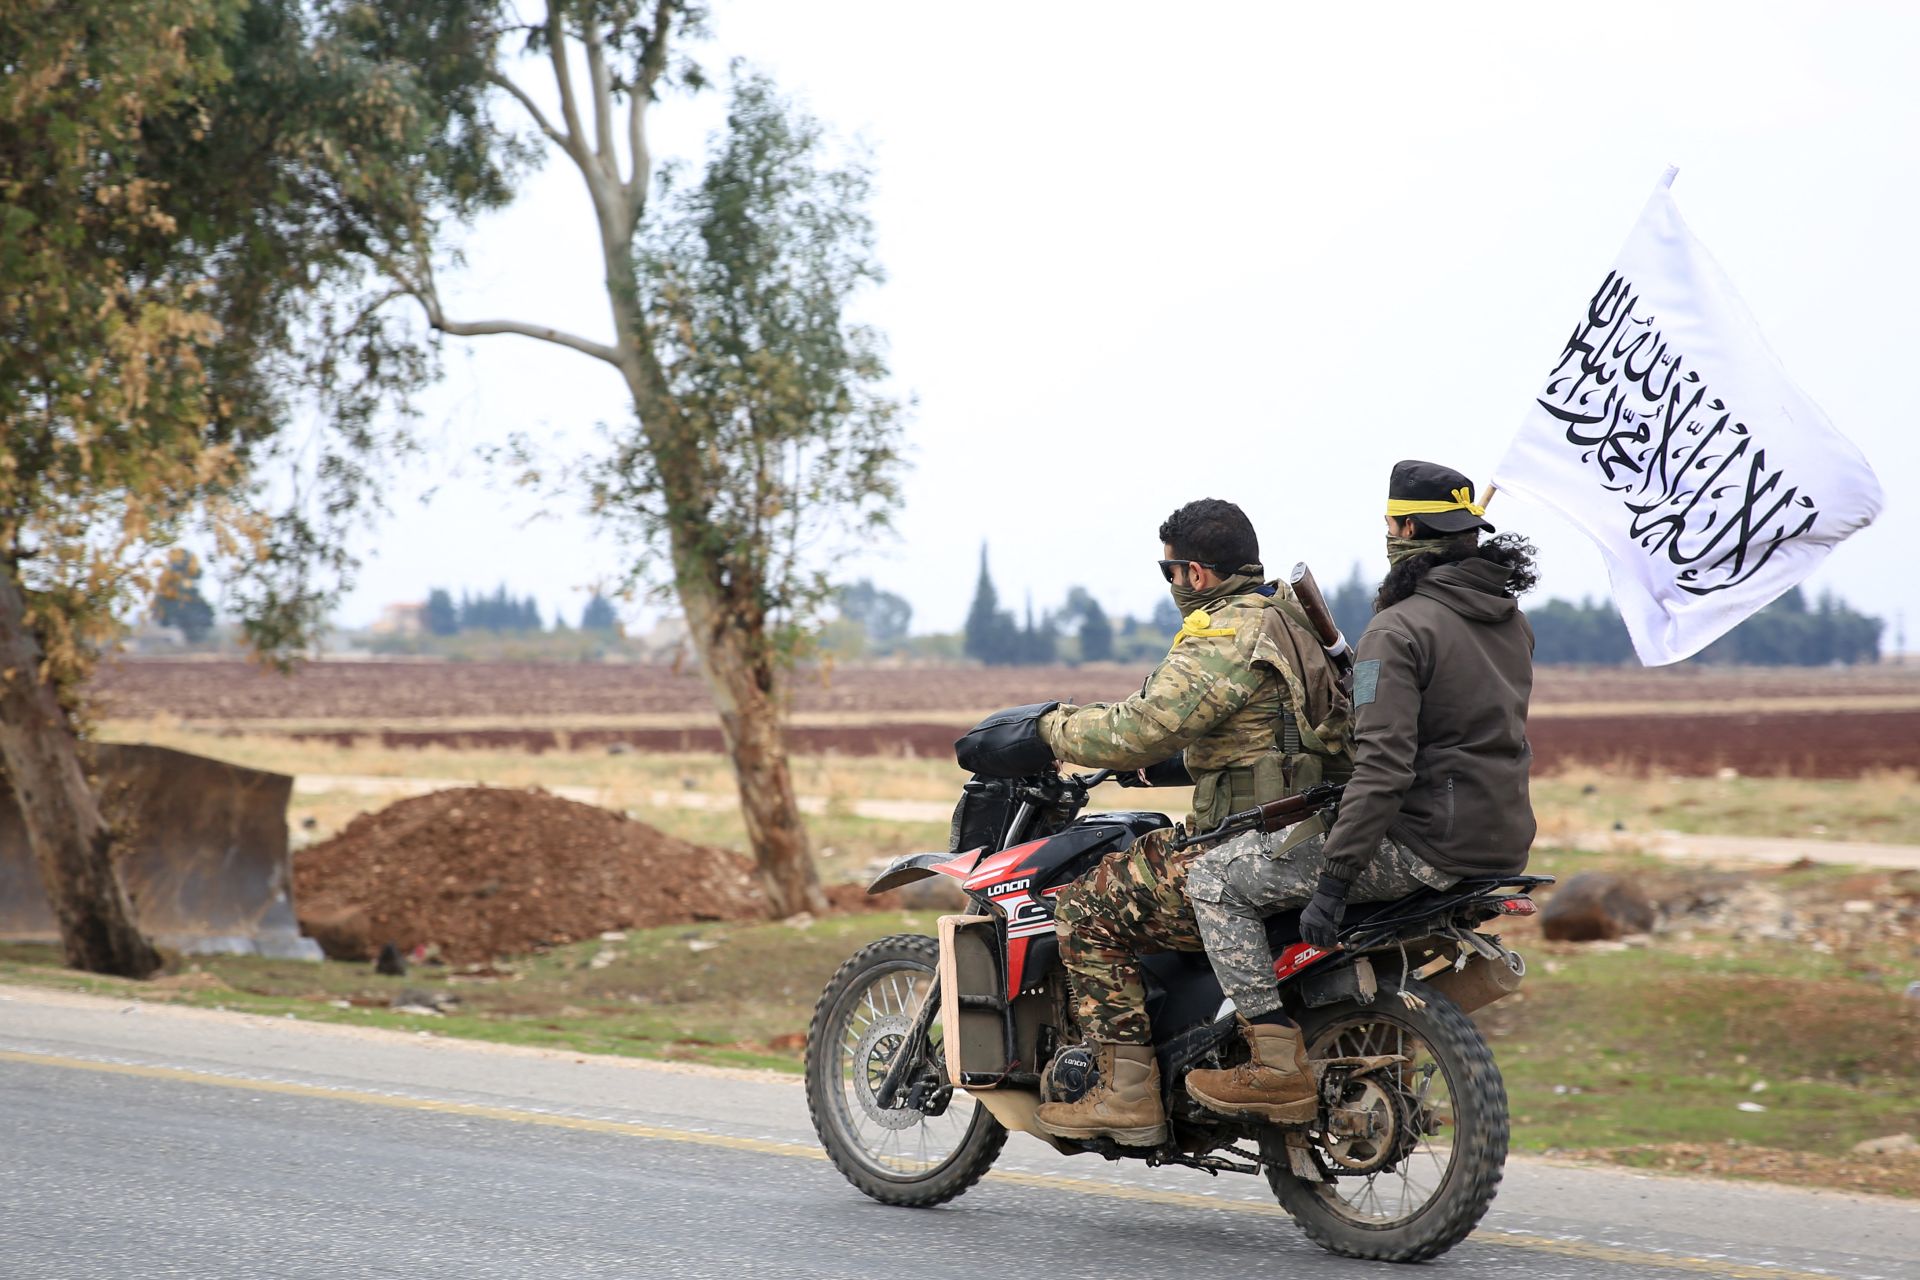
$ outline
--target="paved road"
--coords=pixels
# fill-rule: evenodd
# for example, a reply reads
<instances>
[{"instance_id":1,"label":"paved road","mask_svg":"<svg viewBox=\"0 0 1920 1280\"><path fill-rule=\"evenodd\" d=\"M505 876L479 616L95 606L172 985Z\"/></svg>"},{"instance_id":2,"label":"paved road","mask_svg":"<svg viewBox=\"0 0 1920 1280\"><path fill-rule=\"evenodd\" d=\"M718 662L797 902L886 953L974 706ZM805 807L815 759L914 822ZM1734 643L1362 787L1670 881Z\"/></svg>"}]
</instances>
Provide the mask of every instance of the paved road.
<instances>
[{"instance_id":1,"label":"paved road","mask_svg":"<svg viewBox=\"0 0 1920 1280\"><path fill-rule=\"evenodd\" d=\"M0 988L0 1275L44 1277L600 1276L779 1277L1219 1275L1341 1277L1411 1273L1328 1257L1306 1242L1251 1178L1112 1168L1087 1157L1069 1160L1016 1136L993 1175L962 1199L935 1212L888 1209L861 1198L818 1156L798 1085L789 1078L475 1045L389 1033ZM1565 1280L1692 1276L1787 1279L1920 1276L1920 1206L1875 1198L1647 1176L1516 1159L1494 1210L1478 1235L1422 1274Z\"/></svg>"}]
</instances>

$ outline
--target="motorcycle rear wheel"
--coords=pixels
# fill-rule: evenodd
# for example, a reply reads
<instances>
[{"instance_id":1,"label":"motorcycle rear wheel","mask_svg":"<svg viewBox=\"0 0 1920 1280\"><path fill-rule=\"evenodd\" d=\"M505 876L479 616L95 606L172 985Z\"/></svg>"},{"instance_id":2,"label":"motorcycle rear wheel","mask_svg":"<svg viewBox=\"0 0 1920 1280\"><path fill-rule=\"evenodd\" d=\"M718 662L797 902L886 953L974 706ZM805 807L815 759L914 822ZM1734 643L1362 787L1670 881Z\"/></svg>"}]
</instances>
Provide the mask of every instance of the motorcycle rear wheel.
<instances>
[{"instance_id":1,"label":"motorcycle rear wheel","mask_svg":"<svg viewBox=\"0 0 1920 1280\"><path fill-rule=\"evenodd\" d=\"M1422 1004L1409 1007L1396 992L1382 990L1372 1005L1344 1003L1310 1013L1302 1025L1312 1058L1398 1053L1412 1059L1408 1065L1375 1073L1377 1102L1393 1109L1403 1127L1382 1153L1360 1144L1346 1143L1340 1155L1363 1166L1384 1160L1384 1167L1365 1172L1348 1171L1324 1144L1315 1148L1322 1163L1335 1178L1331 1184L1303 1180L1290 1173L1279 1138L1265 1140L1269 1181L1280 1203L1315 1243L1338 1255L1396 1262L1422 1262L1441 1255L1468 1236L1490 1206L1502 1177L1508 1144L1508 1109L1504 1086L1491 1053L1472 1021L1444 996L1416 981L1406 987Z\"/></svg>"},{"instance_id":2,"label":"motorcycle rear wheel","mask_svg":"<svg viewBox=\"0 0 1920 1280\"><path fill-rule=\"evenodd\" d=\"M929 1207L956 1198L984 1176L1004 1146L1008 1131L963 1091L952 1090L938 1115L905 1107L878 1109L875 1093L931 983L939 954L935 938L903 933L872 942L844 962L818 1000L808 1032L805 1079L809 1110L817 1134L831 1161L854 1186L873 1199L895 1206ZM937 1014L928 1035L936 1069L941 1064L941 1027Z\"/></svg>"}]
</instances>

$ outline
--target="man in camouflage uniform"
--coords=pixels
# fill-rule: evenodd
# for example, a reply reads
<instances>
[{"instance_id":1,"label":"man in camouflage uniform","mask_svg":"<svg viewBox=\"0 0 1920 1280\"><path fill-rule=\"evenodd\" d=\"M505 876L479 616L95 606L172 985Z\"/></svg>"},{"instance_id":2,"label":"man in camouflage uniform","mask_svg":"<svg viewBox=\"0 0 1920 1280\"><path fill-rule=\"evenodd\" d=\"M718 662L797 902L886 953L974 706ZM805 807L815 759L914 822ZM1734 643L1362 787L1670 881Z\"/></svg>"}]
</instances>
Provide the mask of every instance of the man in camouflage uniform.
<instances>
[{"instance_id":1,"label":"man in camouflage uniform","mask_svg":"<svg viewBox=\"0 0 1920 1280\"><path fill-rule=\"evenodd\" d=\"M1184 505L1161 526L1162 567L1184 619L1168 655L1133 696L1117 703L1057 707L1040 720L1039 734L1058 759L1096 768L1144 769L1181 754L1195 785L1190 827L1204 830L1234 811L1275 800L1349 770L1345 733L1347 706L1332 665L1285 584L1263 582L1256 533L1238 506L1213 498ZM1067 1138L1107 1137L1126 1145L1158 1145L1167 1132L1139 957L1150 952L1203 949L1186 890L1186 873L1194 854L1172 852L1173 832L1162 830L1105 859L1095 872L1060 893L1055 924L1082 1031L1098 1048L1098 1082L1080 1100L1043 1104L1037 1118L1046 1131Z\"/></svg>"}]
</instances>

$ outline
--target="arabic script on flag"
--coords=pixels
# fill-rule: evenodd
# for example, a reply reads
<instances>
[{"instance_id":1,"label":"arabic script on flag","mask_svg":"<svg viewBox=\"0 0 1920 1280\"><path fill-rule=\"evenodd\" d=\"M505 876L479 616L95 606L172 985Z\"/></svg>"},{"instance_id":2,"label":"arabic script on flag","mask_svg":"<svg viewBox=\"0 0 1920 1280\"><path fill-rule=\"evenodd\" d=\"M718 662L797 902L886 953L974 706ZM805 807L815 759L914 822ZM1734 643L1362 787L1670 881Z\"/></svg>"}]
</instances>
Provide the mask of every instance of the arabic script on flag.
<instances>
[{"instance_id":1,"label":"arabic script on flag","mask_svg":"<svg viewBox=\"0 0 1920 1280\"><path fill-rule=\"evenodd\" d=\"M1819 517L1815 499L1768 461L1768 451L1731 407L1669 342L1630 279L1611 271L1591 302L1584 321L1570 339L1537 404L1566 427L1565 440L1628 514L1627 533L1641 548L1676 565L1678 588L1699 596L1736 586L1761 570L1785 541L1810 532Z\"/></svg>"},{"instance_id":2,"label":"arabic script on flag","mask_svg":"<svg viewBox=\"0 0 1920 1280\"><path fill-rule=\"evenodd\" d=\"M1698 651L1807 576L1835 545L1876 518L1884 498L1867 462L1785 374L1729 280L1688 229L1670 195L1670 170L1580 317L1493 477L1498 487L1555 509L1577 523L1606 558L1616 603L1643 662L1675 662Z\"/></svg>"}]
</instances>

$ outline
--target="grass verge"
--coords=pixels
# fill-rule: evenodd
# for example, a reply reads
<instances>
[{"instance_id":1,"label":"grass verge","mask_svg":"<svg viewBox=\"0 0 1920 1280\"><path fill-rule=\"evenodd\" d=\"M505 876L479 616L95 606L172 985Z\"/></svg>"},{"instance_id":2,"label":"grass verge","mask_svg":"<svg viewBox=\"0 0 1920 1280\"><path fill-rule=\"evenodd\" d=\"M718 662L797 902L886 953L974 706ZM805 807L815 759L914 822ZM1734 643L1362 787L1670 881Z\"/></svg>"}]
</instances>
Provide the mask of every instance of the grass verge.
<instances>
[{"instance_id":1,"label":"grass verge","mask_svg":"<svg viewBox=\"0 0 1920 1280\"><path fill-rule=\"evenodd\" d=\"M685 925L631 931L622 938L577 943L467 971L420 965L405 977L380 977L366 964L214 956L185 958L166 976L144 983L67 971L52 946L0 944L0 982L301 1019L441 1034L507 1043L728 1065L798 1070L811 1006L837 966L864 942L895 932L931 933L934 914L886 912L825 918L800 927L786 923ZM388 1007L407 992L459 1001L446 1015L403 1013Z\"/></svg>"},{"instance_id":2,"label":"grass verge","mask_svg":"<svg viewBox=\"0 0 1920 1280\"><path fill-rule=\"evenodd\" d=\"M1920 844L1920 775L1913 770L1879 771L1853 779L1747 778L1633 778L1614 772L1582 767L1533 778L1530 788L1543 839L1612 829L1616 823L1631 833L1662 829L1685 833L1905 844Z\"/></svg>"}]
</instances>

